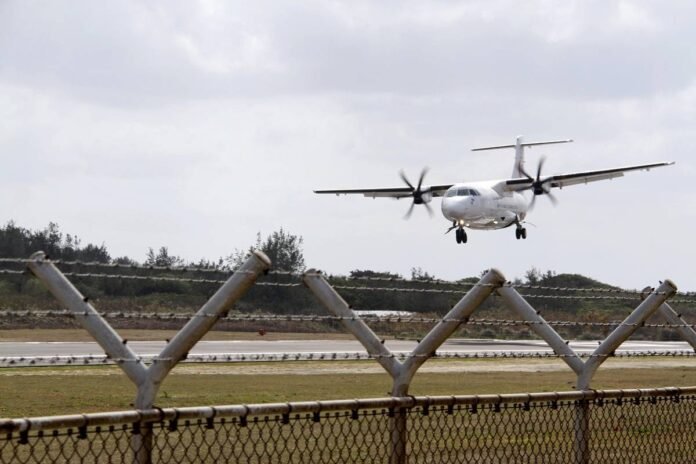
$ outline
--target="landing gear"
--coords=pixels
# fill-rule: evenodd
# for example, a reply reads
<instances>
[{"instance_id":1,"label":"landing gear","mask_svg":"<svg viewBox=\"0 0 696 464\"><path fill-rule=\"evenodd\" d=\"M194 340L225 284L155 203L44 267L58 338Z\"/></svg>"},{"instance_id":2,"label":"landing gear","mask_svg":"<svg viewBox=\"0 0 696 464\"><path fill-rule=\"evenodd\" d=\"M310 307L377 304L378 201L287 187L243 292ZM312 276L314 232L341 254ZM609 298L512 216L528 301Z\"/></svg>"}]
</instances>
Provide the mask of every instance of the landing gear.
<instances>
[{"instance_id":1,"label":"landing gear","mask_svg":"<svg viewBox=\"0 0 696 464\"><path fill-rule=\"evenodd\" d=\"M522 239L526 239L527 237L526 228L522 227L518 225L518 226L515 231L516 237L517 240Z\"/></svg>"},{"instance_id":2,"label":"landing gear","mask_svg":"<svg viewBox=\"0 0 696 464\"><path fill-rule=\"evenodd\" d=\"M463 228L457 228L455 232L456 238L457 243L466 243L467 241L467 235Z\"/></svg>"}]
</instances>

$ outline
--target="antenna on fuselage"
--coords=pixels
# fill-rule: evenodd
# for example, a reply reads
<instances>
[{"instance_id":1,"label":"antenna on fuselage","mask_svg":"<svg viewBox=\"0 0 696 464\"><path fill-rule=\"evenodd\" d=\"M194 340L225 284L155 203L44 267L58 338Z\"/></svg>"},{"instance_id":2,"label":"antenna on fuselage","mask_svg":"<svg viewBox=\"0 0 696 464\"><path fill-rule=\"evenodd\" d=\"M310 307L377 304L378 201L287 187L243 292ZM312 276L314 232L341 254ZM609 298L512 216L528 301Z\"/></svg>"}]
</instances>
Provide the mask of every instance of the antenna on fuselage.
<instances>
[{"instance_id":1,"label":"antenna on fuselage","mask_svg":"<svg viewBox=\"0 0 696 464\"><path fill-rule=\"evenodd\" d=\"M574 142L572 139L551 141L533 142L523 142L523 136L521 135L516 137L515 144L474 148L470 151L476 151L493 150L511 148L515 148L515 162L512 173L512 178L517 178L524 177L523 173L524 169L524 148L540 145L545 145Z\"/></svg>"}]
</instances>

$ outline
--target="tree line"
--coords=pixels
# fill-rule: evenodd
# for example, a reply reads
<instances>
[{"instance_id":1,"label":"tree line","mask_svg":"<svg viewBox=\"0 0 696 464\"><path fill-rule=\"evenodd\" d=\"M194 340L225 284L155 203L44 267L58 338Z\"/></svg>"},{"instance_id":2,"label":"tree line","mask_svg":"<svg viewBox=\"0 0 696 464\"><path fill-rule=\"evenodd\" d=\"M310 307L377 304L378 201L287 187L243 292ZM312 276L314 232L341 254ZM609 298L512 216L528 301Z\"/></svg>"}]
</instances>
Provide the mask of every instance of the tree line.
<instances>
[{"instance_id":1,"label":"tree line","mask_svg":"<svg viewBox=\"0 0 696 464\"><path fill-rule=\"evenodd\" d=\"M160 271L160 275L182 278L181 280L165 281L85 277L72 279L80 291L98 304L100 311L193 312L216 291L220 284L189 282L184 280L222 280L243 263L251 250L258 249L269 255L275 270L302 273L305 269L302 238L281 228L264 237L259 232L253 245L232 251L229 255L213 260L203 258L196 261L188 261L170 252L169 247L147 248L142 260L126 256L113 257L105 244L84 243L77 235L63 233L57 224L51 222L43 229L31 230L9 222L0 229L0 258L26 258L35 251L45 251L50 258L68 261L131 265L117 271L124 275L152 275L135 265L191 269L185 272ZM407 278L395 272L357 269L344 276L331 276L332 285L346 287L340 291L341 295L354 309L403 311L423 314L444 315L461 297L467 288L464 284L477 282L481 276L470 276L449 284L441 283L433 275L419 267L414 267ZM534 306L548 319L600 321L625 317L636 305L635 301L533 298L550 294L542 288L528 288L523 291ZM303 286L254 286L237 305L236 311L252 313L295 314L327 314L314 297ZM36 279L4 275L0 280L0 304L7 309L40 309L55 308L55 301ZM532 268L521 278L516 279L512 284L541 287L588 288L616 288L578 274L564 274ZM518 318L503 307L498 298L488 298L476 317L501 318ZM273 274L263 277L263 281L282 283L297 282L297 277L283 274ZM65 264L60 268L79 274L85 272L80 264ZM479 328L470 334L475 336L486 330L501 334L504 328ZM443 289L443 292L418 292L419 289ZM195 269L207 269L206 275L196 274ZM398 289L406 286L413 291L403 292Z\"/></svg>"},{"instance_id":2,"label":"tree line","mask_svg":"<svg viewBox=\"0 0 696 464\"><path fill-rule=\"evenodd\" d=\"M302 237L289 233L282 228L272 233L263 240L258 232L255 244L246 250L237 249L227 256L212 260L202 258L196 261L188 261L171 253L167 246L160 246L156 252L151 246L146 252L143 260L126 256L112 257L105 244L97 245L89 243L83 245L82 240L76 235L63 233L58 224L51 222L43 229L32 230L18 226L12 220L0 228L0 257L11 258L26 258L33 252L42 251L53 260L92 262L107 264L141 265L163 267L193 267L226 271L233 270L241 265L250 251L254 249L262 250L271 258L275 269L292 272L303 272L305 265L302 250Z\"/></svg>"}]
</instances>

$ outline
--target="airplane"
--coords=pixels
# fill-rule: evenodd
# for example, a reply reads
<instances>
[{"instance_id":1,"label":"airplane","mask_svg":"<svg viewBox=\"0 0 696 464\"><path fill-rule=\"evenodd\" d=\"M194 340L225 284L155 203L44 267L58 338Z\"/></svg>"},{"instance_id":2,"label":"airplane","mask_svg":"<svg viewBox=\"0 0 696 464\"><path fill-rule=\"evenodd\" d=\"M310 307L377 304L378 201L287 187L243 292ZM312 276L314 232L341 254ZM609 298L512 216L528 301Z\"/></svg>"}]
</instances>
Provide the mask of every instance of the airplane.
<instances>
[{"instance_id":1,"label":"airplane","mask_svg":"<svg viewBox=\"0 0 696 464\"><path fill-rule=\"evenodd\" d=\"M515 226L516 240L527 239L527 231L524 226L527 215L533 209L537 196L546 195L555 206L557 201L551 189L622 177L626 172L650 169L674 164L674 162L661 162L607 169L546 176L541 175L545 158L541 158L537 167L536 176L532 177L524 168L524 148L573 142L571 139L536 142L524 142L523 137L518 135L514 144L475 148L471 151L495 150L515 148L515 159L511 177L506 179L435 185L422 185L427 169L422 170L416 188L401 171L400 176L406 187L366 189L314 190L315 194L330 194L341 195L360 194L370 198L387 197L398 199L411 197L413 200L404 218L409 219L415 205L424 205L432 217L433 212L429 204L434 197L442 197L441 210L444 217L453 224L445 233L455 230L456 243L467 243L468 239L466 229L479 230L494 230ZM527 191L532 191L531 201L524 196Z\"/></svg>"}]
</instances>

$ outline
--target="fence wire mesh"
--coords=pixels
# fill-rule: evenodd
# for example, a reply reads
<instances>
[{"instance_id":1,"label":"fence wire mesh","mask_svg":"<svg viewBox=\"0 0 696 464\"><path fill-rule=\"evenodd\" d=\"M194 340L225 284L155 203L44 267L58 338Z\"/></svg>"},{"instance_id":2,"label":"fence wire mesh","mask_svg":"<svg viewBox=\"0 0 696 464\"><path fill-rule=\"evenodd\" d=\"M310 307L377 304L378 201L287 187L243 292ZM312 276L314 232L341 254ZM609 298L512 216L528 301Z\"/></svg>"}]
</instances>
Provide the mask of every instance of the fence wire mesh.
<instances>
[{"instance_id":1,"label":"fence wire mesh","mask_svg":"<svg viewBox=\"0 0 696 464\"><path fill-rule=\"evenodd\" d=\"M394 430L404 421L405 462L490 463L526 462L545 463L577 463L577 413L584 408L589 411L587 458L589 463L686 463L696 461L696 391L695 387L686 389L574 392L507 395L389 398L366 400L154 410L145 413L136 411L77 416L0 421L0 463L78 462L83 463L131 463L143 458L133 446L133 436L152 434L151 462L201 463L224 462L247 463L313 463L394 462Z\"/></svg>"}]
</instances>

